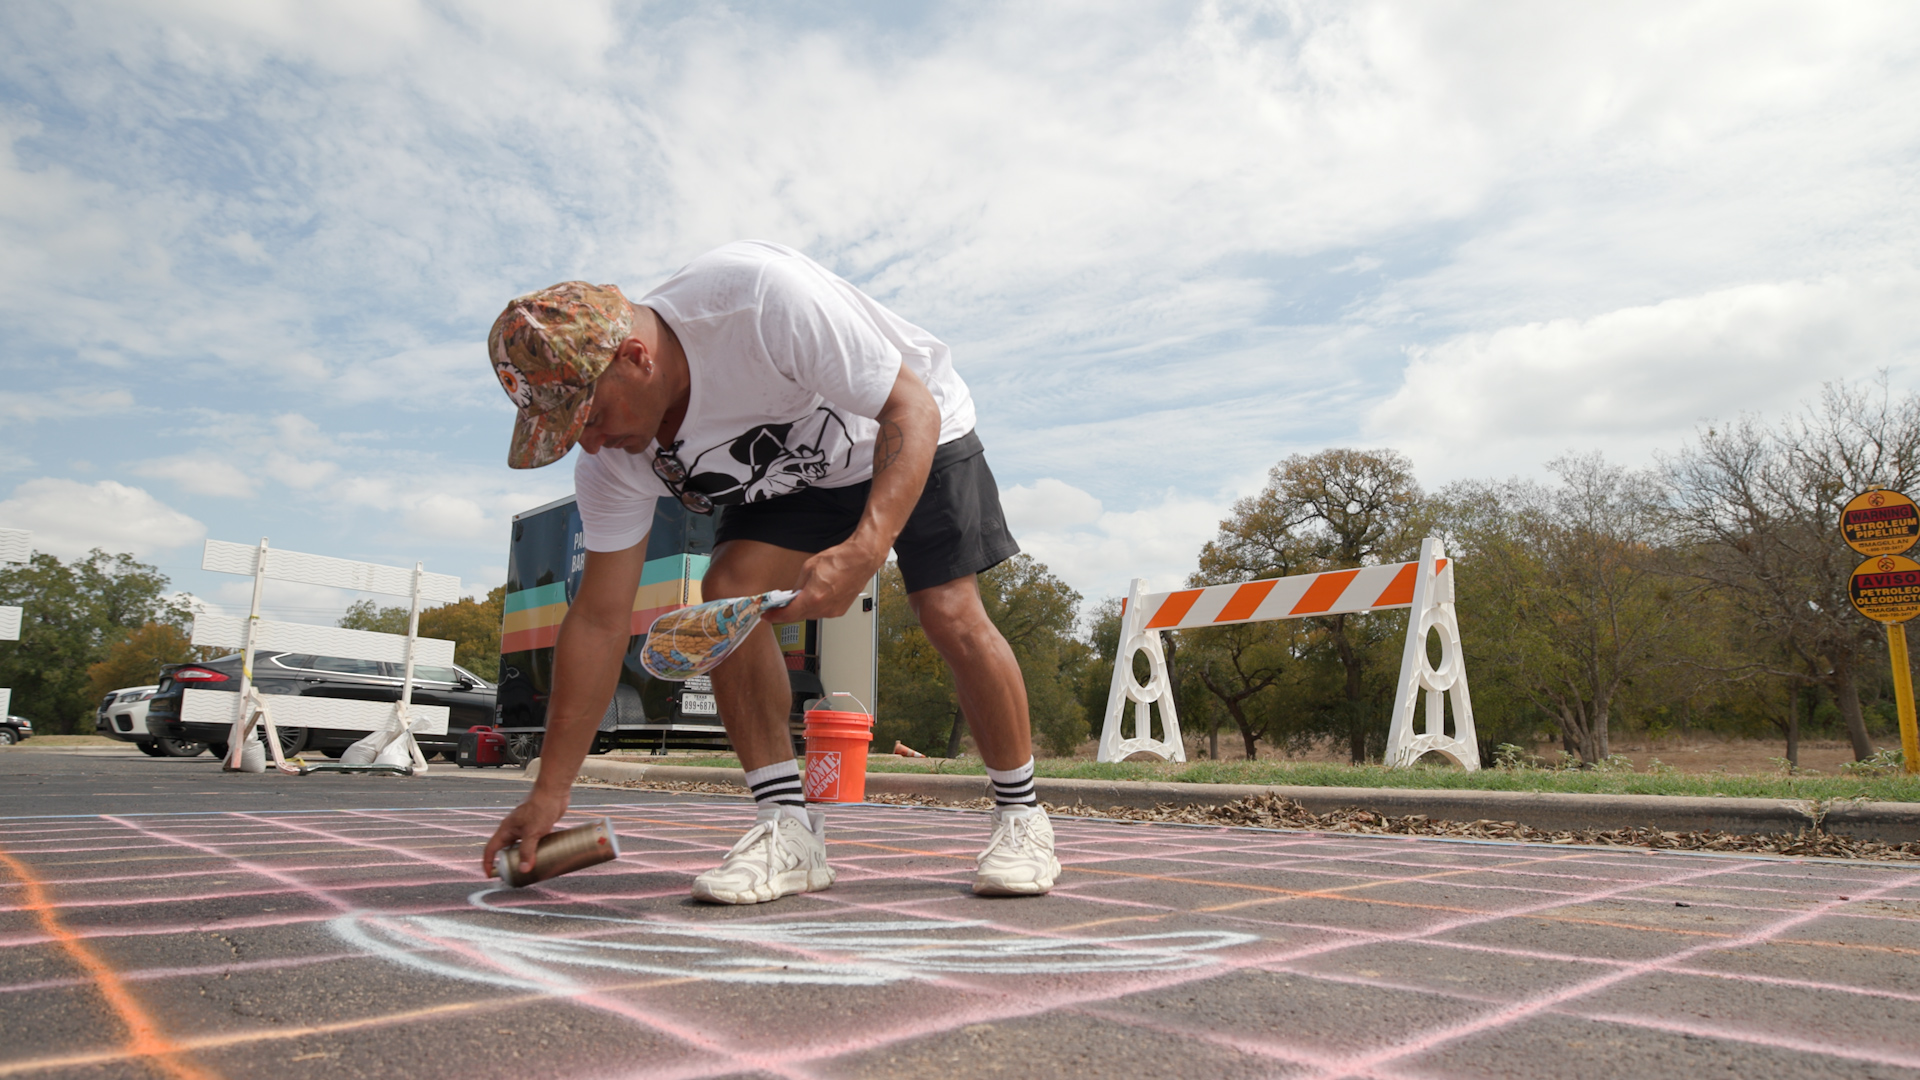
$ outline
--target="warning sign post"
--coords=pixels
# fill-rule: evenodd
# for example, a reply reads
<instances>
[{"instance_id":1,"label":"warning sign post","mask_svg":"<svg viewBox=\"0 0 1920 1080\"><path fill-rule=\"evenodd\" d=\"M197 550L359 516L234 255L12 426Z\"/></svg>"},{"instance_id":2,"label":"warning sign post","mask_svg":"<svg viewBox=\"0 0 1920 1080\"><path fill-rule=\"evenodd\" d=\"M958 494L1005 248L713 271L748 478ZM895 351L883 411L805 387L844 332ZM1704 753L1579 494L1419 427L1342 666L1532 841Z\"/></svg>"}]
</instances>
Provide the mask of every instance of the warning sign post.
<instances>
[{"instance_id":1,"label":"warning sign post","mask_svg":"<svg viewBox=\"0 0 1920 1080\"><path fill-rule=\"evenodd\" d=\"M1896 491L1872 490L1858 495L1848 503L1841 516L1841 531L1849 546L1870 557L1853 571L1848 586L1849 599L1860 614L1886 625L1903 750L1904 772L1920 775L1920 727L1917 722L1904 623L1920 614L1920 563L1899 553L1910 549L1920 537L1920 516L1911 500Z\"/></svg>"},{"instance_id":2,"label":"warning sign post","mask_svg":"<svg viewBox=\"0 0 1920 1080\"><path fill-rule=\"evenodd\" d=\"M1901 624L1920 614L1920 563L1900 555L1884 555L1864 561L1852 574L1849 584L1849 597L1854 607L1867 618L1891 625Z\"/></svg>"},{"instance_id":3,"label":"warning sign post","mask_svg":"<svg viewBox=\"0 0 1920 1080\"><path fill-rule=\"evenodd\" d=\"M1897 492L1875 489L1856 495L1841 512L1842 536L1851 548L1864 555L1903 554L1920 541L1920 510L1911 499Z\"/></svg>"}]
</instances>

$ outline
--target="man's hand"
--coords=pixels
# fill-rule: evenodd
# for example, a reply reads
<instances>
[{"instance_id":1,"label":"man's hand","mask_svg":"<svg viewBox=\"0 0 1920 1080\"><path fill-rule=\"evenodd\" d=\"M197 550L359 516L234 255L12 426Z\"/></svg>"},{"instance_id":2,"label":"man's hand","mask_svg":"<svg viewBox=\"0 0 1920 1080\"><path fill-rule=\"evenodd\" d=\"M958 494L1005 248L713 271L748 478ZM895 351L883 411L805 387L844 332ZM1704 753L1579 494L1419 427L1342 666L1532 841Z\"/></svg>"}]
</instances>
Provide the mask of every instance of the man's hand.
<instances>
[{"instance_id":1,"label":"man's hand","mask_svg":"<svg viewBox=\"0 0 1920 1080\"><path fill-rule=\"evenodd\" d=\"M614 692L629 640L633 600L644 568L646 538L622 552L587 552L580 586L562 623L553 657L552 694L548 700L539 773L530 796L501 822L484 850L483 863L490 871L497 851L519 840L522 869L531 869L539 839L548 833L568 808L570 788L597 735L598 724Z\"/></svg>"},{"instance_id":2,"label":"man's hand","mask_svg":"<svg viewBox=\"0 0 1920 1080\"><path fill-rule=\"evenodd\" d=\"M483 866L487 875L492 876L496 854L516 842L520 842L518 872L530 872L534 864L539 840L550 832L567 810L570 801L565 792L553 795L536 791L510 813L497 828L484 849Z\"/></svg>"},{"instance_id":3,"label":"man's hand","mask_svg":"<svg viewBox=\"0 0 1920 1080\"><path fill-rule=\"evenodd\" d=\"M782 621L844 616L861 591L882 565L917 503L929 474L941 424L939 408L918 376L902 364L888 398L878 414L871 487L861 519L848 540L807 559L794 586L801 594L778 614Z\"/></svg>"},{"instance_id":4,"label":"man's hand","mask_svg":"<svg viewBox=\"0 0 1920 1080\"><path fill-rule=\"evenodd\" d=\"M885 561L887 549L883 548L876 555L851 540L811 556L804 564L794 587L801 594L787 606L775 610L768 616L783 622L838 617L846 613Z\"/></svg>"}]
</instances>

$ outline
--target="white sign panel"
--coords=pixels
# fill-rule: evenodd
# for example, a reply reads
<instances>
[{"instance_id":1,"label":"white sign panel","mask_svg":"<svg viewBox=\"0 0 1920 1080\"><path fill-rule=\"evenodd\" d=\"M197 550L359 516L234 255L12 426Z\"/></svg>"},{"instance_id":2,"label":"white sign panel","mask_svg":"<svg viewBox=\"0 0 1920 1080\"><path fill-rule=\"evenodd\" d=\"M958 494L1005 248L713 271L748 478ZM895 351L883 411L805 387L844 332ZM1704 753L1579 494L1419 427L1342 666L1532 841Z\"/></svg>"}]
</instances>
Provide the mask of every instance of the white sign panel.
<instances>
[{"instance_id":1,"label":"white sign panel","mask_svg":"<svg viewBox=\"0 0 1920 1080\"><path fill-rule=\"evenodd\" d=\"M256 649L312 654L323 656L400 663L405 662L406 638L400 635L350 629L261 620L257 626ZM245 646L246 617L203 613L195 616L191 641L196 646L239 649ZM441 639L416 638L416 664L452 667L454 663L455 642Z\"/></svg>"},{"instance_id":2,"label":"white sign panel","mask_svg":"<svg viewBox=\"0 0 1920 1080\"><path fill-rule=\"evenodd\" d=\"M414 570L269 548L265 578L401 596L412 596ZM202 569L250 576L254 575L258 546L206 540ZM420 596L424 603L452 603L463 598L458 576L422 572Z\"/></svg>"},{"instance_id":3,"label":"white sign panel","mask_svg":"<svg viewBox=\"0 0 1920 1080\"><path fill-rule=\"evenodd\" d=\"M14 641L19 639L22 616L22 609L18 607L0 607L0 641Z\"/></svg>"},{"instance_id":4,"label":"white sign panel","mask_svg":"<svg viewBox=\"0 0 1920 1080\"><path fill-rule=\"evenodd\" d=\"M288 728L295 727L363 731L387 731L393 720L394 703L292 695L262 695L277 727ZM181 713L182 722L230 726L238 720L240 694L235 692L188 689L184 692ZM417 735L445 734L448 729L449 710L445 707L414 704L410 708L413 724L411 730Z\"/></svg>"},{"instance_id":5,"label":"white sign panel","mask_svg":"<svg viewBox=\"0 0 1920 1080\"><path fill-rule=\"evenodd\" d=\"M26 562L30 555L30 534L27 530L9 529L0 529L0 563L19 563Z\"/></svg>"}]
</instances>

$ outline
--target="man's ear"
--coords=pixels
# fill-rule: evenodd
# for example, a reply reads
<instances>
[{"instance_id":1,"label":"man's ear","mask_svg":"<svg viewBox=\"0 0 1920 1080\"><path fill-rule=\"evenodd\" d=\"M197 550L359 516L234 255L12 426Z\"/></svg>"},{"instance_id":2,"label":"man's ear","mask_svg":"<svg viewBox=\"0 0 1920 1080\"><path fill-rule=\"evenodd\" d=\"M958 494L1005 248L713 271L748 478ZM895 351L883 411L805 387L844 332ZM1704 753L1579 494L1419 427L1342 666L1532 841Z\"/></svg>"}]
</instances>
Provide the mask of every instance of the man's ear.
<instances>
[{"instance_id":1,"label":"man's ear","mask_svg":"<svg viewBox=\"0 0 1920 1080\"><path fill-rule=\"evenodd\" d=\"M621 374L634 375L650 374L654 364L653 358L645 343L637 337L629 337L616 347L610 366L631 365L632 369Z\"/></svg>"}]
</instances>

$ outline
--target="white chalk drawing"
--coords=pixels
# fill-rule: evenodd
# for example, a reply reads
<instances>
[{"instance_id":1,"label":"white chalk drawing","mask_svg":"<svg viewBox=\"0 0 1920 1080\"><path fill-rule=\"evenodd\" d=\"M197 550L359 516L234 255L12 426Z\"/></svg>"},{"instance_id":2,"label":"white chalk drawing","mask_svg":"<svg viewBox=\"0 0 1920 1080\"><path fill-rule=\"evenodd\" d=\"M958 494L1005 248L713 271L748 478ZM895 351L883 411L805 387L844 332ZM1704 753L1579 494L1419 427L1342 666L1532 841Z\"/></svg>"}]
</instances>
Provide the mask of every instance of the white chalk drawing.
<instances>
[{"instance_id":1,"label":"white chalk drawing","mask_svg":"<svg viewBox=\"0 0 1920 1080\"><path fill-rule=\"evenodd\" d=\"M518 990L551 993L592 989L569 971L591 970L736 983L823 986L875 986L950 973L1037 974L1090 974L1181 970L1220 963L1210 952L1260 941L1256 935L1223 931L1179 931L1151 934L1075 938L1011 935L984 922L919 919L729 923L695 923L550 912L524 907L498 908L486 901L500 889L485 889L468 897L473 906L498 916L598 924L609 936L567 937L505 927L469 916L353 914L334 920L329 927L340 940L393 963L442 976Z\"/></svg>"}]
</instances>

